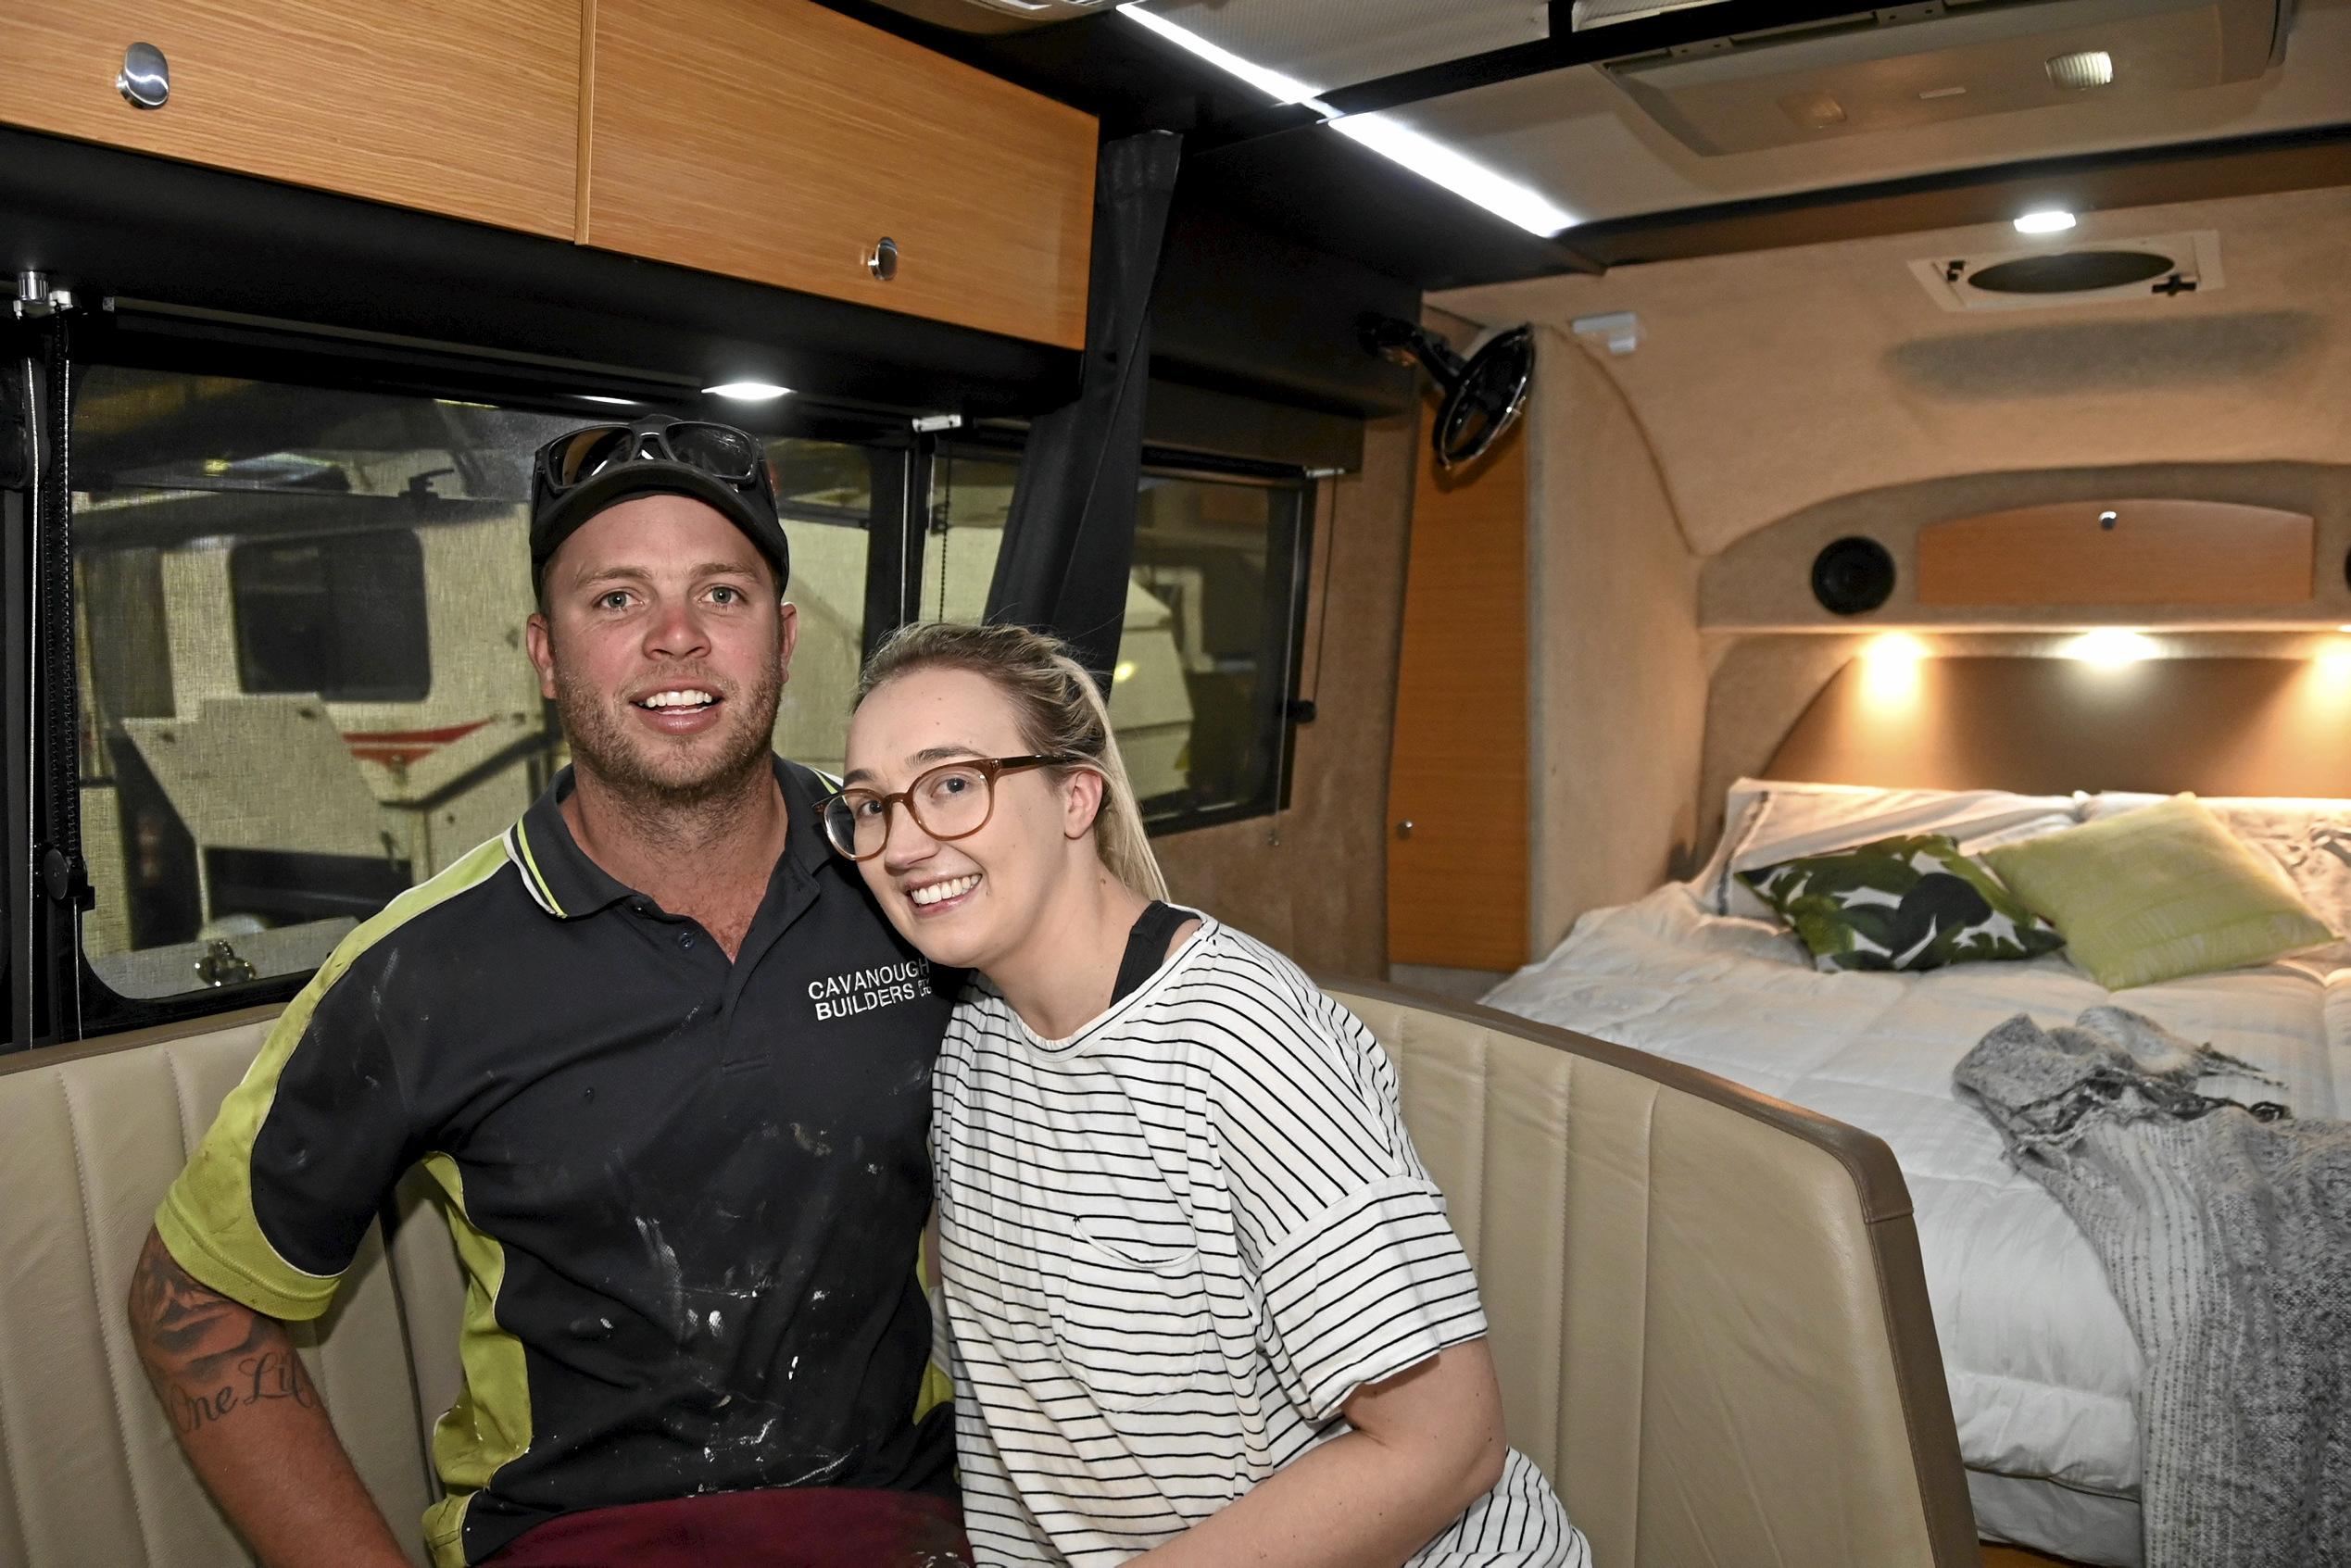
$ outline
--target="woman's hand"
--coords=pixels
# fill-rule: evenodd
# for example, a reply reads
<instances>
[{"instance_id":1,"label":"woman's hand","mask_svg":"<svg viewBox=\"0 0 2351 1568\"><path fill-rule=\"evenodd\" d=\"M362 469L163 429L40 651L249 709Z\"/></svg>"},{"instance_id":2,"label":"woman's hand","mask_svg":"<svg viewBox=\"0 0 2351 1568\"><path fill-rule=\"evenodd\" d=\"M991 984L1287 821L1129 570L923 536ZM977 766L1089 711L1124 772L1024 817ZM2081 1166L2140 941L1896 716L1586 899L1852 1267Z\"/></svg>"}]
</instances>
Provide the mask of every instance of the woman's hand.
<instances>
[{"instance_id":1,"label":"woman's hand","mask_svg":"<svg viewBox=\"0 0 2351 1568\"><path fill-rule=\"evenodd\" d=\"M1134 1559L1132 1568L1216 1568L1262 1564L1268 1568L1398 1568L1500 1481L1507 1449L1497 1381L1489 1349L1482 1339L1456 1345L1380 1383L1361 1387L1342 1408L1352 1430L1308 1452L1186 1534Z\"/></svg>"}]
</instances>

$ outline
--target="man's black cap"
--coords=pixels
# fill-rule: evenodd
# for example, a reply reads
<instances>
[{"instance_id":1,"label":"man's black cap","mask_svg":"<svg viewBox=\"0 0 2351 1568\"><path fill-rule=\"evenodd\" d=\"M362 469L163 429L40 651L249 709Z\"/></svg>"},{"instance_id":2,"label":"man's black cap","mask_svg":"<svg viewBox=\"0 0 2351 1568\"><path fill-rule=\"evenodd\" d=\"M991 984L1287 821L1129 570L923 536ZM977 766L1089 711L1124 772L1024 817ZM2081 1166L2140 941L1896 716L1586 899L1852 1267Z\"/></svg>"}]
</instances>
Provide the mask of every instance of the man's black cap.
<instances>
[{"instance_id":1,"label":"man's black cap","mask_svg":"<svg viewBox=\"0 0 2351 1568\"><path fill-rule=\"evenodd\" d=\"M732 426L661 416L625 425L597 425L569 432L542 445L533 460L531 541L534 583L543 582L546 566L563 542L591 519L612 505L647 495L675 494L703 502L720 512L746 534L774 567L779 594L789 581L789 546L777 512L772 471L758 439Z\"/></svg>"}]
</instances>

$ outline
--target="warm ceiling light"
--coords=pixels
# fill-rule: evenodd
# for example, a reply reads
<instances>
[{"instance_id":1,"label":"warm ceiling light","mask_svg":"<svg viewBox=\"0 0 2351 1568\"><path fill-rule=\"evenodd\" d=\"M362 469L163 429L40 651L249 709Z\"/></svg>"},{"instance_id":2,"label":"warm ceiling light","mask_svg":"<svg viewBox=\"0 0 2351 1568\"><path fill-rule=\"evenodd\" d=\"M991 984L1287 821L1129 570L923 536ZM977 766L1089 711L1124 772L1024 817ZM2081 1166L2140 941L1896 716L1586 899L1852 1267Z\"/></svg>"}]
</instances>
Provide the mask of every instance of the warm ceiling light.
<instances>
[{"instance_id":1,"label":"warm ceiling light","mask_svg":"<svg viewBox=\"0 0 2351 1568\"><path fill-rule=\"evenodd\" d=\"M751 381L721 383L704 388L704 394L735 400L753 402L772 400L789 395L792 389L778 384Z\"/></svg>"},{"instance_id":2,"label":"warm ceiling light","mask_svg":"<svg viewBox=\"0 0 2351 1568\"><path fill-rule=\"evenodd\" d=\"M2065 649L2065 658L2105 666L2118 666L2138 662L2156 657L2159 650L2152 639L2138 632L2113 628L2103 628L2084 633L2072 641Z\"/></svg>"},{"instance_id":3,"label":"warm ceiling light","mask_svg":"<svg viewBox=\"0 0 2351 1568\"><path fill-rule=\"evenodd\" d=\"M2107 51L2085 50L2060 55L2048 59L2045 64L2048 74L2054 84L2062 89L2083 90L2110 85L2115 78L2113 58Z\"/></svg>"},{"instance_id":4,"label":"warm ceiling light","mask_svg":"<svg viewBox=\"0 0 2351 1568\"><path fill-rule=\"evenodd\" d=\"M1549 237L1575 225L1581 220L1531 187L1483 167L1450 146L1385 113L1344 115L1318 98L1316 88L1228 51L1188 29L1141 8L1140 4L1127 4L1118 13L1284 105L1299 104L1321 116L1332 129L1405 169L1536 234Z\"/></svg>"},{"instance_id":5,"label":"warm ceiling light","mask_svg":"<svg viewBox=\"0 0 2351 1568\"><path fill-rule=\"evenodd\" d=\"M2018 217L2014 221L2014 227L2018 233L2029 235L2045 235L2069 231L2076 226L2077 218L2071 211L2052 208L2035 210Z\"/></svg>"}]
</instances>

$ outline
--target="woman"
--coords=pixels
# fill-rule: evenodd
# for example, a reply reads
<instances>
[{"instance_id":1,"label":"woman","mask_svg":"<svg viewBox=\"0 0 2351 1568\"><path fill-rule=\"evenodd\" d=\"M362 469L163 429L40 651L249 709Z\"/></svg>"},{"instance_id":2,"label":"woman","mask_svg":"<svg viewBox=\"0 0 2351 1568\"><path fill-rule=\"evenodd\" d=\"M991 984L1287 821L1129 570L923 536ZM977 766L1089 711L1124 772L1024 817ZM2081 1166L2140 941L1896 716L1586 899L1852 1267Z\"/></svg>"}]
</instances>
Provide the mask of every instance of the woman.
<instances>
[{"instance_id":1,"label":"woman","mask_svg":"<svg viewBox=\"0 0 2351 1568\"><path fill-rule=\"evenodd\" d=\"M1207 917L1170 909L1098 692L1057 644L1020 628L924 624L894 636L863 672L843 790L823 807L827 836L860 867L892 922L936 964L976 972L953 1016L937 1069L932 1139L967 1524L979 1563L1381 1565L1587 1565L1586 1547L1536 1466L1506 1447L1483 1316L1468 1263L1400 1121L1392 1068L1367 1030L1276 953Z\"/></svg>"}]
</instances>

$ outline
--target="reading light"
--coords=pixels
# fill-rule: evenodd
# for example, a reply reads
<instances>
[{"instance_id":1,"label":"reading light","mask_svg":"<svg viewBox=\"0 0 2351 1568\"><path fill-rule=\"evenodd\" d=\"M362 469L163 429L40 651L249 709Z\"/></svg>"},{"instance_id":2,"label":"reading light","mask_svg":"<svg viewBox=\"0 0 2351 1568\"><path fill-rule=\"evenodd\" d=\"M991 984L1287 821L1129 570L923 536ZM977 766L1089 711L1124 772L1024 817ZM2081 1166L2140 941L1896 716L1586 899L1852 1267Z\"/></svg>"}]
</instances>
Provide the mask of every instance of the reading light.
<instances>
[{"instance_id":1,"label":"reading light","mask_svg":"<svg viewBox=\"0 0 2351 1568\"><path fill-rule=\"evenodd\" d=\"M789 395L793 389L777 384L752 381L744 381L721 383L702 389L705 394L740 401L753 402L769 401Z\"/></svg>"},{"instance_id":2,"label":"reading light","mask_svg":"<svg viewBox=\"0 0 2351 1568\"><path fill-rule=\"evenodd\" d=\"M2051 208L2035 210L2018 217L2014 221L2014 227L2018 233L2029 235L2046 235L2071 231L2077 224L2077 217L2070 211Z\"/></svg>"},{"instance_id":3,"label":"reading light","mask_svg":"<svg viewBox=\"0 0 2351 1568\"><path fill-rule=\"evenodd\" d=\"M2104 628L2083 633L2068 645L2063 657L2107 667L2126 665L2155 658L2159 650L2152 639L2138 632L2113 628Z\"/></svg>"},{"instance_id":4,"label":"reading light","mask_svg":"<svg viewBox=\"0 0 2351 1568\"><path fill-rule=\"evenodd\" d=\"M1864 693L1874 703L1881 705L1904 704L1917 698L1922 680L1921 666L1930 651L1919 638L1907 633L1888 633L1872 639L1862 650Z\"/></svg>"},{"instance_id":5,"label":"reading light","mask_svg":"<svg viewBox=\"0 0 2351 1568\"><path fill-rule=\"evenodd\" d=\"M1581 220L1534 189L1483 167L1456 150L1384 113L1345 115L1319 99L1314 87L1230 52L1186 28L1143 9L1138 2L1122 6L1119 13L1172 44L1254 87L1281 105L1300 104L1319 115L1331 128L1372 151L1536 234L1549 237Z\"/></svg>"}]
</instances>

